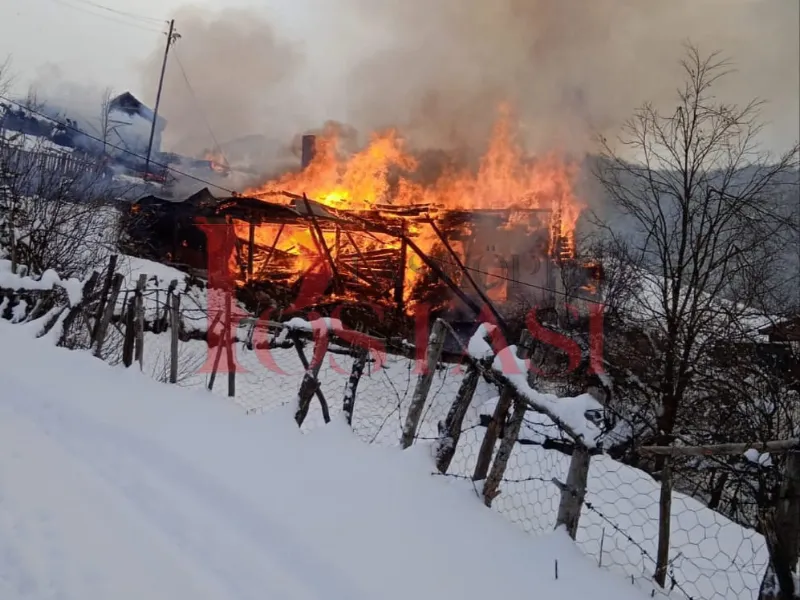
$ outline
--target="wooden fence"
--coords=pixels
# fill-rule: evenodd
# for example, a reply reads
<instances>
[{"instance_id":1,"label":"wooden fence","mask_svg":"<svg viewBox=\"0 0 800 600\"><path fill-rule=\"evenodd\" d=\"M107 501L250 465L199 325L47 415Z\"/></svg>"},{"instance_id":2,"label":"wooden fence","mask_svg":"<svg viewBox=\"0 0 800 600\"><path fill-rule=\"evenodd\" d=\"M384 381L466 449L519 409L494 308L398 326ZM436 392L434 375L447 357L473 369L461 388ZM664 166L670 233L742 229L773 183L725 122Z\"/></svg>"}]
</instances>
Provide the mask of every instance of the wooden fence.
<instances>
[{"instance_id":1,"label":"wooden fence","mask_svg":"<svg viewBox=\"0 0 800 600\"><path fill-rule=\"evenodd\" d=\"M495 360L501 349L484 358L474 357L463 347L462 364L467 368L444 419L438 423L438 438L435 443L435 462L438 473L447 474L463 432L465 416L481 379L497 386L500 395L485 431L470 479L477 484L485 506L491 506L500 493L509 461L519 437L525 414L531 411L545 415L569 441L571 459L565 481L551 480L560 492L555 528L564 528L571 538L576 539L582 513L588 508L585 500L592 457L603 452L549 407L527 393L525 387L498 367ZM252 319L243 323L250 325L249 345L256 329L271 334L265 337L270 348L294 349L305 372L297 390L294 418L298 426L302 426L315 399L319 403L325 423L330 421L330 399L324 396L319 379L320 367L329 352L351 355L353 361L340 406L347 422L351 424L358 401L358 388L371 352L379 348L419 361L420 367L398 442L405 449L414 443L437 367L441 365L446 336L459 337L444 320L436 320L422 357L412 345L344 329L331 322L319 321L300 328L297 324ZM753 448L761 452L787 454L779 497L773 511L767 513L763 525L770 561L765 580L771 578L777 583L771 588L765 584L759 597L765 600L781 598L779 592L797 566L800 536L800 439L695 447L640 447L640 453L665 456L660 479L661 492L656 563L653 578L660 587L669 587L671 507L673 495L670 459L678 455L731 456ZM170 383L177 383L181 327L181 295L177 290L178 280L171 282L163 308L158 310L153 323L146 323L143 298L148 277L141 275L124 303L123 312L115 321L123 332L122 363L127 367L143 363L145 329L170 332ZM70 311L64 326L82 320L91 334L91 348L95 356L102 357L107 333L116 313L124 278L116 270L116 257L112 257L104 277L95 272L84 286L84 302ZM217 338L213 366L207 385L213 390L224 351L227 365L232 365L236 333L231 326L232 298L228 294L224 309L217 312L208 331L221 324L222 334ZM526 359L537 344L526 331L515 346L517 359ZM227 368L227 394L236 396L236 369Z\"/></svg>"}]
</instances>

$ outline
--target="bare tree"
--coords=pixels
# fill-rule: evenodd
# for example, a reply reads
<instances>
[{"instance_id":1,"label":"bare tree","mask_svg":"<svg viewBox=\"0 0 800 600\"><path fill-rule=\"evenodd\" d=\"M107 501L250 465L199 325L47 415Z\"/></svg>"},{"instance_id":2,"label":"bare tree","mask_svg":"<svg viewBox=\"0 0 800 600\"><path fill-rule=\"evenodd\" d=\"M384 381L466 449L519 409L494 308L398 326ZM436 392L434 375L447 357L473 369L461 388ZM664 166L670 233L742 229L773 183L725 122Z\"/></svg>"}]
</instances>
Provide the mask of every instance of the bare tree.
<instances>
[{"instance_id":1,"label":"bare tree","mask_svg":"<svg viewBox=\"0 0 800 600\"><path fill-rule=\"evenodd\" d=\"M0 220L5 231L4 242L9 246L13 269L23 268L27 275L39 276L51 269L63 278L82 278L100 266L118 239L118 223L117 212L109 203L110 188L102 173L91 160L77 158L47 149L41 140L23 148L12 141L0 141Z\"/></svg>"},{"instance_id":2,"label":"bare tree","mask_svg":"<svg viewBox=\"0 0 800 600\"><path fill-rule=\"evenodd\" d=\"M729 71L729 63L713 54L705 58L691 45L682 64L687 81L678 92L678 108L665 116L646 103L626 125L620 146L637 161L626 160L605 138L598 177L612 200L636 224L636 234L608 229L621 251L618 258L637 268L645 289L636 298L637 318L658 332L660 379L656 388L662 410L658 426L668 444L678 412L695 375L694 363L723 335L727 338L741 330L752 309L751 301L769 292L764 274L770 271L774 253L797 232L791 213L792 207L781 203L785 188L797 185L798 147L776 157L760 152L757 139L761 129L758 114L761 103L755 100L742 108L717 101L710 90Z\"/></svg>"},{"instance_id":3,"label":"bare tree","mask_svg":"<svg viewBox=\"0 0 800 600\"><path fill-rule=\"evenodd\" d=\"M677 108L666 115L650 104L644 104L626 124L616 144L601 138L602 153L596 173L608 196L632 226L628 229L598 221L616 249L616 260L634 270L642 290L630 298L625 317L639 329L648 355L647 378L637 377L641 393L653 405L656 443L666 446L674 441L679 418L689 403L696 409L699 383L713 367L709 358L722 346L747 337L775 286L774 275L783 266L778 259L787 242L796 240L798 231L794 205L785 200L797 193L798 146L776 157L759 147L761 101L755 100L742 107L726 103L713 96L714 85L731 73L731 64L716 53L704 57L695 46L687 45L682 65L685 78L677 93ZM660 457L655 467L669 474L665 457ZM655 575L662 585L665 572Z\"/></svg>"}]
</instances>

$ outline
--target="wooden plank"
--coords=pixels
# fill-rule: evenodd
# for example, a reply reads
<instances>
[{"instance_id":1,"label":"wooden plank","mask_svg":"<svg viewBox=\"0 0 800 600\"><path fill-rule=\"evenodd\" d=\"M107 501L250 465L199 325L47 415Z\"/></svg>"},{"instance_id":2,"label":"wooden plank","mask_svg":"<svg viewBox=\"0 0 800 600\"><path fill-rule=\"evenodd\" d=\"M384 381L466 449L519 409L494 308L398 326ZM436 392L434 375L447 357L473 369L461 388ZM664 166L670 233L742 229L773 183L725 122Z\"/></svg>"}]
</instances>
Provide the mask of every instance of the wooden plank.
<instances>
[{"instance_id":1,"label":"wooden plank","mask_svg":"<svg viewBox=\"0 0 800 600\"><path fill-rule=\"evenodd\" d=\"M639 452L646 454L674 456L708 456L731 455L740 455L752 449L762 453L781 453L800 448L800 439L788 439L763 442L741 443L734 443L700 446L645 446L638 448Z\"/></svg>"}]
</instances>

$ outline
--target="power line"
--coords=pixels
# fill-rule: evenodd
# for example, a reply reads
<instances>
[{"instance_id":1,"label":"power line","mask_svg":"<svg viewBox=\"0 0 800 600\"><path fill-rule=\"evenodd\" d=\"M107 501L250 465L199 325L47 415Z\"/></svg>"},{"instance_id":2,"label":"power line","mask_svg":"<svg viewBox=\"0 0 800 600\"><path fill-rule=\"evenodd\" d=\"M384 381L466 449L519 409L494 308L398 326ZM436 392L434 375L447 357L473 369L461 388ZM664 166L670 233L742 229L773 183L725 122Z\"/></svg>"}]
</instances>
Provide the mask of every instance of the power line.
<instances>
[{"instance_id":1,"label":"power line","mask_svg":"<svg viewBox=\"0 0 800 600\"><path fill-rule=\"evenodd\" d=\"M226 166L230 167L230 164L222 149L200 104L180 59L176 48L172 51L185 82L196 106L216 147L216 151L220 154L225 162Z\"/></svg>"},{"instance_id":2,"label":"power line","mask_svg":"<svg viewBox=\"0 0 800 600\"><path fill-rule=\"evenodd\" d=\"M164 22L164 20L131 13L117 9L112 8L98 3L91 0L73 0L74 2L87 5L99 9L139 21L160 24Z\"/></svg>"},{"instance_id":3,"label":"power line","mask_svg":"<svg viewBox=\"0 0 800 600\"><path fill-rule=\"evenodd\" d=\"M68 130L74 131L100 143L104 143L103 139L85 132L76 127L60 121L37 110L32 109L19 102L0 94L0 100L8 102L30 113L34 114L50 121ZM234 191L177 169L168 165L155 162L151 160L151 164L168 171L218 189L232 195L238 194ZM146 162L146 157L120 146L105 142L106 147L114 149L126 154L140 159Z\"/></svg>"},{"instance_id":4,"label":"power line","mask_svg":"<svg viewBox=\"0 0 800 600\"><path fill-rule=\"evenodd\" d=\"M154 33L161 33L161 30L151 27L145 26L145 23L128 21L119 18L115 18L111 16L95 12L86 8L66 2L65 0L51 0L52 2L105 20L137 29Z\"/></svg>"}]
</instances>

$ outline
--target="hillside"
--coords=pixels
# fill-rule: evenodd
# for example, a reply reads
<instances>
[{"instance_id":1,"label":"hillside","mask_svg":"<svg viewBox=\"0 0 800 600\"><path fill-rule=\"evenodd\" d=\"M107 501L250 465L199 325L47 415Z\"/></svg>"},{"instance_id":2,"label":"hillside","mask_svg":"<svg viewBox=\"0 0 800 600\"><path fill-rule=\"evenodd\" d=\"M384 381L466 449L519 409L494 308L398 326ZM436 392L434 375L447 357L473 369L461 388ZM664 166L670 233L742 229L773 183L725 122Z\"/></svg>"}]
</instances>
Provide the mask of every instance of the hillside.
<instances>
[{"instance_id":1,"label":"hillside","mask_svg":"<svg viewBox=\"0 0 800 600\"><path fill-rule=\"evenodd\" d=\"M410 452L361 444L340 422L305 436L295 429L291 415L281 409L264 416L246 416L231 404L204 393L160 385L139 374L107 366L85 354L50 347L45 340L33 340L29 327L0 323L0 440L0 596L7 600L52 598L69 599L284 598L369 599L518 597L522 590L537 590L537 598L637 599L647 596L616 575L597 568L560 532L533 538L483 507L468 487L430 478L430 460L423 445Z\"/></svg>"}]
</instances>

